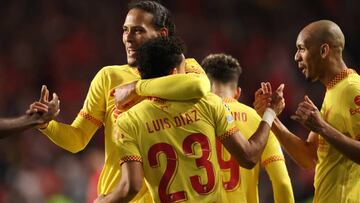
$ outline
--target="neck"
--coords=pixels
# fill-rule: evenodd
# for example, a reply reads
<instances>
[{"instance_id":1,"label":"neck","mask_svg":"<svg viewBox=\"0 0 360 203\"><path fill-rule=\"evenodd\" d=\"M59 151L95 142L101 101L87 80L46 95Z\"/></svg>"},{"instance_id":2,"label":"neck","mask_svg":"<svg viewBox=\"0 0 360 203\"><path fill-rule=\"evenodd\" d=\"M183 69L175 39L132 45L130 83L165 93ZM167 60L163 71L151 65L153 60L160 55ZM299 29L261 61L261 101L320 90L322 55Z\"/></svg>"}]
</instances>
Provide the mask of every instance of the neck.
<instances>
[{"instance_id":1,"label":"neck","mask_svg":"<svg viewBox=\"0 0 360 203\"><path fill-rule=\"evenodd\" d=\"M222 98L234 98L234 90L232 88L225 84L213 82L212 84L211 91L215 94Z\"/></svg>"},{"instance_id":2,"label":"neck","mask_svg":"<svg viewBox=\"0 0 360 203\"><path fill-rule=\"evenodd\" d=\"M339 74L344 70L348 68L342 59L340 60L336 60L332 61L328 64L325 66L327 67L325 71L324 69L324 74L322 78L319 78L320 82L325 86L330 82Z\"/></svg>"}]
</instances>

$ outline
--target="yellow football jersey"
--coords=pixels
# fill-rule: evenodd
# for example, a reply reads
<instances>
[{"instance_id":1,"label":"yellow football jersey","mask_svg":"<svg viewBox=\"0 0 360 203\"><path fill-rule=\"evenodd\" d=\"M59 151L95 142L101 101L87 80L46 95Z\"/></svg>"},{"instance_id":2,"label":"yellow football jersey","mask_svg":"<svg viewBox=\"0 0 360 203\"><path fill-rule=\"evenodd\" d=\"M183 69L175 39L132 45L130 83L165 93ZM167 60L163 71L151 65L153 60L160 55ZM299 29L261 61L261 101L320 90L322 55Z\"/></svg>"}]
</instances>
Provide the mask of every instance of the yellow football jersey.
<instances>
[{"instance_id":1,"label":"yellow football jersey","mask_svg":"<svg viewBox=\"0 0 360 203\"><path fill-rule=\"evenodd\" d=\"M231 157L231 155L218 141L217 146L217 152L222 175L223 186L227 193L227 197L230 202L249 203L259 203L258 190L258 184L260 168L260 163L266 170L273 184L274 198L276 203L289 203L294 202L294 198L290 180L286 167L283 154L280 145L275 136L271 131L269 137L269 138L261 157L261 161L252 169L247 169L239 167L235 159ZM229 107L236 124L241 132L248 140L257 129L261 121L260 117L255 110L250 107L243 104L232 98L223 98L223 100Z\"/></svg>"},{"instance_id":2,"label":"yellow football jersey","mask_svg":"<svg viewBox=\"0 0 360 203\"><path fill-rule=\"evenodd\" d=\"M119 163L120 155L116 146L112 140L116 117L113 114L115 107L115 103L114 98L111 94L115 87L140 79L137 69L126 65L120 66L108 66L101 69L96 75L92 81L85 101L83 107L78 115L71 125L64 124L56 121L51 121L46 129L41 131L56 144L65 149L74 153L83 150L97 130L104 125L105 137L105 162L100 177L98 185L98 194L108 194L115 188L119 181L120 177ZM166 77L139 81L136 90L140 95L155 96L162 98L173 99L179 99L181 97L185 99L202 97L199 93L210 91L210 84L200 65L193 59L186 59L186 72L202 73L204 75L196 74L180 74L175 77ZM192 85L194 77L196 81L200 80L200 85L201 91L185 91L181 94L173 89L163 88L158 88L165 85L169 82L173 84L173 87L179 89L185 84Z\"/></svg>"},{"instance_id":3,"label":"yellow football jersey","mask_svg":"<svg viewBox=\"0 0 360 203\"><path fill-rule=\"evenodd\" d=\"M343 203L354 203L360 201L360 165L350 160L340 153L323 138L319 134L318 139L318 162L316 168L314 185L315 187L315 192L314 203L326 203L330 202ZM321 114L325 121L342 133L350 138L360 140L360 78L358 74L351 69L347 69L334 78L332 82L328 86L321 110Z\"/></svg>"},{"instance_id":4,"label":"yellow football jersey","mask_svg":"<svg viewBox=\"0 0 360 203\"><path fill-rule=\"evenodd\" d=\"M225 107L220 98L210 93L201 99L177 102L175 101L167 101L158 99L146 100L136 105L118 118L118 123L119 131L116 135L115 139L118 143L120 150L121 158L121 162L132 161L140 161L143 165L145 180L154 202L227 202L226 197L223 192L220 180L220 169L218 163L216 152L216 138L224 139L237 129L230 113Z\"/></svg>"}]
</instances>

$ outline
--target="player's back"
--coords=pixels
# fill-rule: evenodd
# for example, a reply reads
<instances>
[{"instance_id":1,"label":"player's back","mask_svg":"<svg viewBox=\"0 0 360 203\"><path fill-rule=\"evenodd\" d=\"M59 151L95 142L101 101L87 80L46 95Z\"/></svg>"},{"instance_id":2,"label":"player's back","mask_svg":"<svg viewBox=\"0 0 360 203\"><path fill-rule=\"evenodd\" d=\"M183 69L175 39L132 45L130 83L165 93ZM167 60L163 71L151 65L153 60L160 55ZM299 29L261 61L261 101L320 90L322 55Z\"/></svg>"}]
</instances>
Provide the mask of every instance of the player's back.
<instances>
[{"instance_id":1,"label":"player's back","mask_svg":"<svg viewBox=\"0 0 360 203\"><path fill-rule=\"evenodd\" d=\"M258 193L258 184L260 168L260 163L257 164L254 168L250 169L243 168L239 166L234 158L231 158L231 155L219 141L217 144L217 150L221 171L223 187L225 188L228 200L244 203L255 203L259 202ZM261 119L260 117L254 109L231 98L223 98L223 100L228 106L234 119L234 122L238 127L245 138L249 139L257 129ZM261 162L265 167L265 164L275 161L283 161L284 159L280 146L273 133L270 133L268 141L261 157Z\"/></svg>"},{"instance_id":2,"label":"player's back","mask_svg":"<svg viewBox=\"0 0 360 203\"><path fill-rule=\"evenodd\" d=\"M145 177L147 185L155 202L197 202L201 201L206 202L225 202L227 201L221 188L219 169L215 146L216 140L216 136L220 136L229 132L234 129L234 125L230 124L232 120L230 113L226 111L220 98L210 93L201 99L182 102L167 101L156 99L149 99L142 102L131 109L123 115L133 123L132 129L143 164Z\"/></svg>"}]
</instances>

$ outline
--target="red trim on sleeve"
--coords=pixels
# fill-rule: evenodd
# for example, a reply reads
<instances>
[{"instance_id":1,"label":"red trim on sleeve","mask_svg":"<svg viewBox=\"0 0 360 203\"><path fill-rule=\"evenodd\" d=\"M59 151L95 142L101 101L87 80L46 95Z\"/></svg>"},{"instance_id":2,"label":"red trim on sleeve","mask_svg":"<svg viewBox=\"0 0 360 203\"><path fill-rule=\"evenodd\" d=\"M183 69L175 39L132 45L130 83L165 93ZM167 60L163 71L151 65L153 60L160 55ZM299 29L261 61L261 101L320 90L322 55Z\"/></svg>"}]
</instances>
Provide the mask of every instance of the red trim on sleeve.
<instances>
[{"instance_id":1,"label":"red trim on sleeve","mask_svg":"<svg viewBox=\"0 0 360 203\"><path fill-rule=\"evenodd\" d=\"M135 155L131 155L129 156L125 156L120 159L120 165L126 162L136 161L142 163L143 163L142 157L140 156Z\"/></svg>"},{"instance_id":2,"label":"red trim on sleeve","mask_svg":"<svg viewBox=\"0 0 360 203\"><path fill-rule=\"evenodd\" d=\"M102 126L103 123L99 120L94 117L88 113L83 111L80 111L78 115L93 123L94 124L99 127Z\"/></svg>"},{"instance_id":3,"label":"red trim on sleeve","mask_svg":"<svg viewBox=\"0 0 360 203\"><path fill-rule=\"evenodd\" d=\"M223 134L219 136L218 137L219 140L222 141L226 139L231 135L240 130L239 129L238 127L234 127L232 128Z\"/></svg>"},{"instance_id":4,"label":"red trim on sleeve","mask_svg":"<svg viewBox=\"0 0 360 203\"><path fill-rule=\"evenodd\" d=\"M267 165L273 162L280 161L285 161L284 158L284 157L276 155L272 156L266 159L261 163L263 167L264 166L265 167Z\"/></svg>"}]
</instances>

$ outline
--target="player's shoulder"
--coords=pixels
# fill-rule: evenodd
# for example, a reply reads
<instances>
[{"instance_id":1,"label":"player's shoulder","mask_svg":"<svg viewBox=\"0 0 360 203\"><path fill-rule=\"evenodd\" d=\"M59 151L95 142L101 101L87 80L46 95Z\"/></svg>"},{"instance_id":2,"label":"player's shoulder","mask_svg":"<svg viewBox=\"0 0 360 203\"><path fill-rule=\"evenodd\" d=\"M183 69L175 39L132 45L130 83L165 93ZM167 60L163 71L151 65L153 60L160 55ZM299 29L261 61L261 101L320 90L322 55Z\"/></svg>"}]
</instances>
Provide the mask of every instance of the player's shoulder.
<instances>
[{"instance_id":1,"label":"player's shoulder","mask_svg":"<svg viewBox=\"0 0 360 203\"><path fill-rule=\"evenodd\" d=\"M257 114L256 110L253 108L245 104L240 102L236 102L236 104L242 111L254 114Z\"/></svg>"},{"instance_id":2,"label":"player's shoulder","mask_svg":"<svg viewBox=\"0 0 360 203\"><path fill-rule=\"evenodd\" d=\"M218 96L215 94L211 92L209 92L203 96L200 101L206 102L209 103L216 103L221 102L223 103L222 99Z\"/></svg>"},{"instance_id":3,"label":"player's shoulder","mask_svg":"<svg viewBox=\"0 0 360 203\"><path fill-rule=\"evenodd\" d=\"M186 59L185 60L185 69L186 73L192 73L201 74L205 74L204 70L203 69L199 63L193 58L188 58Z\"/></svg>"},{"instance_id":4,"label":"player's shoulder","mask_svg":"<svg viewBox=\"0 0 360 203\"><path fill-rule=\"evenodd\" d=\"M142 112L146 112L152 109L153 107L150 100L148 99L144 99L144 100L136 104L126 111L127 114L131 116L140 115L144 113Z\"/></svg>"},{"instance_id":5,"label":"player's shoulder","mask_svg":"<svg viewBox=\"0 0 360 203\"><path fill-rule=\"evenodd\" d=\"M186 58L185 60L187 64L196 66L200 66L200 64L195 60L197 59L191 58Z\"/></svg>"},{"instance_id":6,"label":"player's shoulder","mask_svg":"<svg viewBox=\"0 0 360 203\"><path fill-rule=\"evenodd\" d=\"M354 74L350 74L347 81L349 84L350 85L359 87L360 85L360 76L355 72Z\"/></svg>"},{"instance_id":7,"label":"player's shoulder","mask_svg":"<svg viewBox=\"0 0 360 203\"><path fill-rule=\"evenodd\" d=\"M220 106L224 106L229 110L231 109L225 104L227 103L223 102L221 98L215 94L210 92L209 92L203 96L197 103L197 106L202 109L207 110L214 109L210 111L212 111L219 108Z\"/></svg>"},{"instance_id":8,"label":"player's shoulder","mask_svg":"<svg viewBox=\"0 0 360 203\"><path fill-rule=\"evenodd\" d=\"M124 123L129 123L129 122L134 124L137 122L135 122L137 118L141 117L141 114L140 116L138 115L145 111L147 104L147 100L144 100L133 106L129 109L127 111L123 112L119 115L118 120L122 120L119 122Z\"/></svg>"},{"instance_id":9,"label":"player's shoulder","mask_svg":"<svg viewBox=\"0 0 360 203\"><path fill-rule=\"evenodd\" d=\"M102 67L98 72L98 73L107 74L115 73L120 72L130 72L134 69L133 68L126 64L124 65L110 65Z\"/></svg>"}]
</instances>

